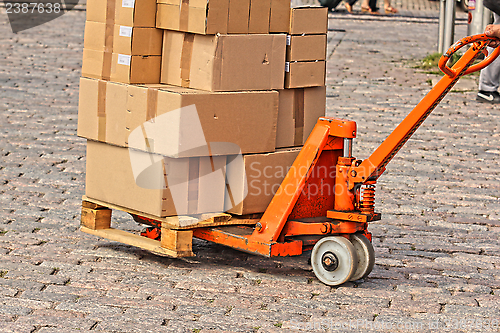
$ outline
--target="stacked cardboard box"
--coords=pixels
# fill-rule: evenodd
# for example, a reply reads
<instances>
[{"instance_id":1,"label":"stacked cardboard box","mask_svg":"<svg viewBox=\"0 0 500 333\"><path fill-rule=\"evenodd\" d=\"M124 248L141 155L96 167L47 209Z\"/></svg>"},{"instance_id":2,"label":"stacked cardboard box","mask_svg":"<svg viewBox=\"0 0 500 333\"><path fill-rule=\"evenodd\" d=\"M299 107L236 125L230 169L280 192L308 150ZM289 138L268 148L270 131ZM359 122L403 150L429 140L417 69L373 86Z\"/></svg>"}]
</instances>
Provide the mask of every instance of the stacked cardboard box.
<instances>
[{"instance_id":1,"label":"stacked cardboard box","mask_svg":"<svg viewBox=\"0 0 500 333\"><path fill-rule=\"evenodd\" d=\"M236 214L263 213L300 149L317 120L325 111L324 67L326 48L326 12L321 8L302 8L299 15L287 0L106 0L88 0L79 108L78 135L88 139L86 195L95 199L161 217L167 216L227 211ZM322 79L301 74L299 67L286 65L294 63L319 63L323 66ZM306 22L313 26L303 32ZM298 37L314 37L303 42ZM269 167L279 172L268 174Z\"/></svg>"},{"instance_id":2,"label":"stacked cardboard box","mask_svg":"<svg viewBox=\"0 0 500 333\"><path fill-rule=\"evenodd\" d=\"M99 0L87 0L87 19L85 29L82 75L88 77L126 83L160 83L160 73L162 30L155 28L155 22L156 4L155 0L109 0L105 1Z\"/></svg>"}]
</instances>

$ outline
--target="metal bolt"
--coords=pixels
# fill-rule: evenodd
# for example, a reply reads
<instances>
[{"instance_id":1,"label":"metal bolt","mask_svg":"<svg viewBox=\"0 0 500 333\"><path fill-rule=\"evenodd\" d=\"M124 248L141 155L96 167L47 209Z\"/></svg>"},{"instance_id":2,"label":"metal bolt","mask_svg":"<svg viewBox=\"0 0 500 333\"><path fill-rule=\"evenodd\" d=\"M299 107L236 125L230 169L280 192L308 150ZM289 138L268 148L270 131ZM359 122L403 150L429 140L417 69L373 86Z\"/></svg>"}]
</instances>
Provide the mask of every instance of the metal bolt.
<instances>
[{"instance_id":1,"label":"metal bolt","mask_svg":"<svg viewBox=\"0 0 500 333\"><path fill-rule=\"evenodd\" d=\"M257 222L256 226L256 230L259 232L262 232L263 230L263 224L262 226L261 222Z\"/></svg>"},{"instance_id":2,"label":"metal bolt","mask_svg":"<svg viewBox=\"0 0 500 333\"><path fill-rule=\"evenodd\" d=\"M331 272L331 271L335 271L338 267L338 259L334 253L330 252L327 252L323 254L322 259L322 265L324 269Z\"/></svg>"}]
</instances>

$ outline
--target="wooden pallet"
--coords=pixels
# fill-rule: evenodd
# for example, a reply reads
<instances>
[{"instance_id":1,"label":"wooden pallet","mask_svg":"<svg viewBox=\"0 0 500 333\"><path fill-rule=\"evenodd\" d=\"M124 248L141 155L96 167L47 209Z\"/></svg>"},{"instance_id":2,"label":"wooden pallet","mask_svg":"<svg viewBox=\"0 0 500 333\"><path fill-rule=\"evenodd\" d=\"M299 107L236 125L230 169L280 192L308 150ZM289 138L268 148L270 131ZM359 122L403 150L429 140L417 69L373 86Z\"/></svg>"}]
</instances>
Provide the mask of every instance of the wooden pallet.
<instances>
[{"instance_id":1,"label":"wooden pallet","mask_svg":"<svg viewBox=\"0 0 500 333\"><path fill-rule=\"evenodd\" d=\"M192 247L193 229L198 228L231 225L255 225L259 219L251 218L243 218L233 217L229 214L222 213L218 214L204 214L193 216L181 216L160 218L155 216L83 196L81 218L81 231L107 239L134 246L159 254L174 257L186 257L193 256ZM161 240L155 240L129 232L117 229L111 227L111 220L112 210L118 210L156 220L161 222Z\"/></svg>"}]
</instances>

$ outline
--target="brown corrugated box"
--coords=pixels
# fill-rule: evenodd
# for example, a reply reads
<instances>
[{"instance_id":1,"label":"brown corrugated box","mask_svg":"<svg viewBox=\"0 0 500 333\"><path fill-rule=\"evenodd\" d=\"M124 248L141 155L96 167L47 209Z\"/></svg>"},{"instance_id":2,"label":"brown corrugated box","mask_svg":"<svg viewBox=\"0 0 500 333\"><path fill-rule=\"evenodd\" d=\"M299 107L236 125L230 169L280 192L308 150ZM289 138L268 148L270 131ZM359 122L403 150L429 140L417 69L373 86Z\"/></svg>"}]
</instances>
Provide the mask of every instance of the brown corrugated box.
<instances>
[{"instance_id":1,"label":"brown corrugated box","mask_svg":"<svg viewBox=\"0 0 500 333\"><path fill-rule=\"evenodd\" d=\"M307 61L326 60L327 37L326 34L321 34L317 35L287 35L287 61L291 62L294 61Z\"/></svg>"},{"instance_id":2,"label":"brown corrugated box","mask_svg":"<svg viewBox=\"0 0 500 333\"><path fill-rule=\"evenodd\" d=\"M106 142L126 147L130 146L129 135L136 129L158 117L180 108L195 105L206 142L229 142L238 145L243 153L269 152L274 151L276 142L276 125L278 114L278 91L226 92L211 93L204 91L164 85L134 86L91 79L80 78L80 101L78 119L78 135L88 139ZM171 151L175 148L162 146L158 139L146 137L143 142L154 142L151 152L177 157L183 154L179 151ZM134 148L141 149L140 145L132 144Z\"/></svg>"},{"instance_id":3,"label":"brown corrugated box","mask_svg":"<svg viewBox=\"0 0 500 333\"><path fill-rule=\"evenodd\" d=\"M248 33L252 33L265 34L270 32L270 20L271 0L251 0L250 5L250 10L248 24Z\"/></svg>"},{"instance_id":4,"label":"brown corrugated box","mask_svg":"<svg viewBox=\"0 0 500 333\"><path fill-rule=\"evenodd\" d=\"M109 0L105 1L101 0L87 0L86 5L86 20L96 22L106 23L107 17L111 17L114 21L114 13L115 9L114 9L116 2L115 0Z\"/></svg>"},{"instance_id":5,"label":"brown corrugated box","mask_svg":"<svg viewBox=\"0 0 500 333\"><path fill-rule=\"evenodd\" d=\"M156 0L88 0L86 8L87 21L116 24L127 26L140 27L155 27Z\"/></svg>"},{"instance_id":6,"label":"brown corrugated box","mask_svg":"<svg viewBox=\"0 0 500 333\"><path fill-rule=\"evenodd\" d=\"M291 9L290 14L290 24L288 32L290 35L313 34L326 34L328 27L328 7L297 7Z\"/></svg>"},{"instance_id":7,"label":"brown corrugated box","mask_svg":"<svg viewBox=\"0 0 500 333\"><path fill-rule=\"evenodd\" d=\"M265 211L279 187L286 174L300 151L300 148L293 148L289 149L284 149L273 153L244 155L242 163L230 163L229 158L226 169L226 178L230 188L226 191L225 210L229 213L241 215L260 213Z\"/></svg>"},{"instance_id":8,"label":"brown corrugated box","mask_svg":"<svg viewBox=\"0 0 500 333\"><path fill-rule=\"evenodd\" d=\"M115 11L115 24L134 27L150 27L152 28L156 26L156 0L116 0ZM114 0L106 0L110 2Z\"/></svg>"},{"instance_id":9,"label":"brown corrugated box","mask_svg":"<svg viewBox=\"0 0 500 333\"><path fill-rule=\"evenodd\" d=\"M219 33L222 34L241 34L268 33L270 28L270 15L271 5L270 0L209 0L211 1L197 0L184 1L180 0L158 0L156 24L158 28L177 31L211 35ZM287 32L287 25L286 28L280 32Z\"/></svg>"},{"instance_id":10,"label":"brown corrugated box","mask_svg":"<svg viewBox=\"0 0 500 333\"><path fill-rule=\"evenodd\" d=\"M85 31L84 48L88 50L104 51L130 55L161 55L163 35L162 30L154 28L132 27L117 25L109 25L99 22L87 21L85 25Z\"/></svg>"},{"instance_id":11,"label":"brown corrugated box","mask_svg":"<svg viewBox=\"0 0 500 333\"><path fill-rule=\"evenodd\" d=\"M114 25L113 51L114 53L131 55L145 55L149 56L153 55L157 55L161 56L162 46L162 29L139 27L131 27L119 25Z\"/></svg>"},{"instance_id":12,"label":"brown corrugated box","mask_svg":"<svg viewBox=\"0 0 500 333\"><path fill-rule=\"evenodd\" d=\"M160 82L160 78L161 56L157 55L136 56L132 56L124 54L113 53L112 58L110 80L116 82L136 84L152 84Z\"/></svg>"},{"instance_id":13,"label":"brown corrugated box","mask_svg":"<svg viewBox=\"0 0 500 333\"><path fill-rule=\"evenodd\" d=\"M108 10L105 16L105 22L87 21L85 27L84 47L82 65L82 76L126 83L144 84L149 83L160 83L161 46L162 42L162 31L153 27L143 27L135 25L129 26L114 24L116 17ZM128 10L143 8L148 9L149 0L140 0L136 1L124 0L115 4L135 6L134 8L125 8L120 17L124 23L130 21L125 18L134 13ZM90 18L101 19L95 12L99 4L91 2ZM148 15L139 15L141 19L131 21L142 22ZM107 5L116 3L107 0Z\"/></svg>"},{"instance_id":14,"label":"brown corrugated box","mask_svg":"<svg viewBox=\"0 0 500 333\"><path fill-rule=\"evenodd\" d=\"M170 0L158 0L157 9L156 25L158 28L204 34L227 33L229 2L228 0L218 0L202 1L196 0L192 1Z\"/></svg>"},{"instance_id":15,"label":"brown corrugated box","mask_svg":"<svg viewBox=\"0 0 500 333\"><path fill-rule=\"evenodd\" d=\"M115 146L100 142L88 141L87 145L86 186L86 196L160 217L177 215L196 214L223 211L225 186L224 176L226 160L225 156L174 159L148 153Z\"/></svg>"},{"instance_id":16,"label":"brown corrugated box","mask_svg":"<svg viewBox=\"0 0 500 333\"><path fill-rule=\"evenodd\" d=\"M286 43L286 36L282 34L268 35L257 34L251 35L225 35L207 36L171 31L164 31L161 83L212 91L234 91L283 89Z\"/></svg>"},{"instance_id":17,"label":"brown corrugated box","mask_svg":"<svg viewBox=\"0 0 500 333\"><path fill-rule=\"evenodd\" d=\"M110 80L118 82L138 84L159 83L160 79L160 72L161 56L132 56L125 54L120 54L93 50L83 49L82 74L83 77L93 78L106 80Z\"/></svg>"},{"instance_id":18,"label":"brown corrugated box","mask_svg":"<svg viewBox=\"0 0 500 333\"><path fill-rule=\"evenodd\" d=\"M279 91L279 107L277 127L276 148L282 148L303 145L317 122L318 118L325 115L326 90L325 86L297 89L284 89Z\"/></svg>"},{"instance_id":19,"label":"brown corrugated box","mask_svg":"<svg viewBox=\"0 0 500 333\"><path fill-rule=\"evenodd\" d=\"M301 88L308 87L321 86L325 85L326 67L326 61L316 61L314 62L287 62L285 73L285 88Z\"/></svg>"},{"instance_id":20,"label":"brown corrugated box","mask_svg":"<svg viewBox=\"0 0 500 333\"><path fill-rule=\"evenodd\" d=\"M290 0L271 0L270 19L269 28L269 32L274 33L286 33L289 31L290 23Z\"/></svg>"}]
</instances>

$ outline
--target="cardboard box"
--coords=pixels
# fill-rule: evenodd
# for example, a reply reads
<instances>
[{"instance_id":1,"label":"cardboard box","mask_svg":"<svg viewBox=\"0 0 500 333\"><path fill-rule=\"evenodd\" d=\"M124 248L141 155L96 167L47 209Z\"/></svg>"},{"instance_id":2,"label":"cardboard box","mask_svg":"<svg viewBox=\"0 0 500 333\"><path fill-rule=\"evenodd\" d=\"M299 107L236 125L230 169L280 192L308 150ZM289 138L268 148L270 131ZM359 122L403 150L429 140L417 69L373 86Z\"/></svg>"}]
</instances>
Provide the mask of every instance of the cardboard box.
<instances>
[{"instance_id":1,"label":"cardboard box","mask_svg":"<svg viewBox=\"0 0 500 333\"><path fill-rule=\"evenodd\" d=\"M160 217L218 212L222 212L224 208L226 156L175 159L98 142L88 141L87 146L86 185L86 196Z\"/></svg>"},{"instance_id":2,"label":"cardboard box","mask_svg":"<svg viewBox=\"0 0 500 333\"><path fill-rule=\"evenodd\" d=\"M274 33L286 33L289 31L290 23L290 0L271 0L271 1L269 31L269 32Z\"/></svg>"},{"instance_id":3,"label":"cardboard box","mask_svg":"<svg viewBox=\"0 0 500 333\"><path fill-rule=\"evenodd\" d=\"M157 55L161 56L163 35L162 30L154 28L134 27L115 25L114 27L113 50L114 53L137 56L147 55L145 56Z\"/></svg>"},{"instance_id":4,"label":"cardboard box","mask_svg":"<svg viewBox=\"0 0 500 333\"><path fill-rule=\"evenodd\" d=\"M197 0L193 1L171 0L158 0L157 9L156 24L157 28L203 34L228 33L229 0L215 0L205 1Z\"/></svg>"},{"instance_id":5,"label":"cardboard box","mask_svg":"<svg viewBox=\"0 0 500 333\"><path fill-rule=\"evenodd\" d=\"M105 23L109 20L114 21L114 16L116 1L114 0L109 0L105 1L101 0L87 0L86 7L86 20L89 21Z\"/></svg>"},{"instance_id":6,"label":"cardboard box","mask_svg":"<svg viewBox=\"0 0 500 333\"><path fill-rule=\"evenodd\" d=\"M316 61L314 62L287 62L286 68L285 79L285 88L301 88L306 87L321 86L325 85L326 67L326 61Z\"/></svg>"},{"instance_id":7,"label":"cardboard box","mask_svg":"<svg viewBox=\"0 0 500 333\"><path fill-rule=\"evenodd\" d=\"M160 79L160 74L161 56L129 56L131 55L113 53L112 56L111 72L110 79L116 82L136 84L159 83Z\"/></svg>"},{"instance_id":8,"label":"cardboard box","mask_svg":"<svg viewBox=\"0 0 500 333\"><path fill-rule=\"evenodd\" d=\"M117 25L110 25L99 22L87 21L85 25L85 29L84 48L88 50L104 51L107 52L130 55L161 55L162 42L163 38L163 34L162 30L154 28L132 27Z\"/></svg>"},{"instance_id":9,"label":"cardboard box","mask_svg":"<svg viewBox=\"0 0 500 333\"><path fill-rule=\"evenodd\" d=\"M270 20L271 0L250 0L250 8L248 26L248 33L252 34L254 33L261 34L265 34L269 33L270 29Z\"/></svg>"},{"instance_id":10,"label":"cardboard box","mask_svg":"<svg viewBox=\"0 0 500 333\"><path fill-rule=\"evenodd\" d=\"M100 79L106 80L110 80L112 63L112 53L110 52L101 51L83 48L83 53L82 66L81 75L84 77Z\"/></svg>"},{"instance_id":11,"label":"cardboard box","mask_svg":"<svg viewBox=\"0 0 500 333\"><path fill-rule=\"evenodd\" d=\"M154 28L156 25L156 0L116 0L115 9L115 14L114 23L118 25L133 27L147 27ZM112 0L106 0L109 1L114 1Z\"/></svg>"},{"instance_id":12,"label":"cardboard box","mask_svg":"<svg viewBox=\"0 0 500 333\"><path fill-rule=\"evenodd\" d=\"M248 27L250 7L250 0L230 0L229 6L228 27L228 33L236 33L243 34L248 33Z\"/></svg>"},{"instance_id":13,"label":"cardboard box","mask_svg":"<svg viewBox=\"0 0 500 333\"><path fill-rule=\"evenodd\" d=\"M304 144L317 122L318 118L325 115L326 95L326 86L316 87L297 89L284 89L279 91L279 106L277 128L276 147L280 148L296 146L300 146Z\"/></svg>"},{"instance_id":14,"label":"cardboard box","mask_svg":"<svg viewBox=\"0 0 500 333\"><path fill-rule=\"evenodd\" d=\"M326 34L328 29L328 7L297 7L291 9L290 14L290 24L288 33L291 35L312 34Z\"/></svg>"},{"instance_id":15,"label":"cardboard box","mask_svg":"<svg viewBox=\"0 0 500 333\"><path fill-rule=\"evenodd\" d=\"M137 27L155 27L156 4L156 0L88 0L86 9L87 21L99 22L113 25L114 24Z\"/></svg>"},{"instance_id":16,"label":"cardboard box","mask_svg":"<svg viewBox=\"0 0 500 333\"><path fill-rule=\"evenodd\" d=\"M207 36L171 31L164 31L161 83L210 91L237 91L283 89L283 83L285 60L286 36L281 34L271 35L256 34L252 35L223 35Z\"/></svg>"},{"instance_id":17,"label":"cardboard box","mask_svg":"<svg viewBox=\"0 0 500 333\"><path fill-rule=\"evenodd\" d=\"M106 27L106 23L90 21L85 21L84 40L84 49L91 50L101 51L112 52L113 45L112 40L112 31L111 29L107 31ZM106 40L109 38L109 34L111 34L111 40Z\"/></svg>"},{"instance_id":18,"label":"cardboard box","mask_svg":"<svg viewBox=\"0 0 500 333\"><path fill-rule=\"evenodd\" d=\"M231 162L229 156L226 169L226 177L228 185L225 201L225 210L229 213L241 215L260 213L264 212L271 201L278 188L301 149L296 148L277 151L273 153L244 155L241 162L237 161Z\"/></svg>"},{"instance_id":19,"label":"cardboard box","mask_svg":"<svg viewBox=\"0 0 500 333\"><path fill-rule=\"evenodd\" d=\"M188 1L176 0L158 0L157 8L156 27L163 29L201 34L205 35L222 34L249 34L259 33L264 34L269 33L270 21L271 0L211 0L207 1L195 0ZM288 28L287 23L281 32L286 32ZM282 1L282 3L287 3L287 1ZM289 16L288 11L285 15Z\"/></svg>"},{"instance_id":20,"label":"cardboard box","mask_svg":"<svg viewBox=\"0 0 500 333\"><path fill-rule=\"evenodd\" d=\"M131 147L172 157L208 156L207 143L211 146L212 155L234 153L234 150L228 151L220 144L216 148L215 143L228 143L244 153L274 152L276 141L276 125L278 114L278 91L232 92L209 92L178 87L162 85L135 86L91 79L80 78L80 100L78 118L78 135L88 139L110 143L125 147Z\"/></svg>"},{"instance_id":21,"label":"cardboard box","mask_svg":"<svg viewBox=\"0 0 500 333\"><path fill-rule=\"evenodd\" d=\"M326 34L321 34L319 35L301 35L297 36L289 35L287 37L287 55L286 59L290 62L295 61L307 61L326 60L327 38Z\"/></svg>"}]
</instances>

